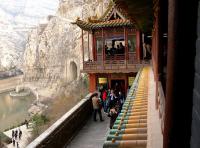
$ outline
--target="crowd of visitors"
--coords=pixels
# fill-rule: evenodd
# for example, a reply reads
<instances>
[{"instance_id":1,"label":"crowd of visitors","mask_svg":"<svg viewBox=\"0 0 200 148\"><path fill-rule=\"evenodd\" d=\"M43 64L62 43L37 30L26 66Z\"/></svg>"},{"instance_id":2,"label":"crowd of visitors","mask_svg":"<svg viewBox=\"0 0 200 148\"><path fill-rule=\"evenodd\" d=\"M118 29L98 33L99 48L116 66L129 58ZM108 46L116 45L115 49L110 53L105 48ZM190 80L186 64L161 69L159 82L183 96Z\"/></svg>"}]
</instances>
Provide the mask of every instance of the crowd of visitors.
<instances>
[{"instance_id":1,"label":"crowd of visitors","mask_svg":"<svg viewBox=\"0 0 200 148\"><path fill-rule=\"evenodd\" d=\"M19 128L15 130L12 130L12 141L13 147L19 148L19 141L20 141L22 136L22 132L20 128Z\"/></svg>"},{"instance_id":2,"label":"crowd of visitors","mask_svg":"<svg viewBox=\"0 0 200 148\"><path fill-rule=\"evenodd\" d=\"M110 47L109 49L107 45L105 45L105 54L107 55L111 55L112 56L116 54L124 54L125 52L125 48L123 44L122 43L121 41L119 44L119 45L116 46L118 48L115 48L115 45L113 42L111 49Z\"/></svg>"},{"instance_id":3,"label":"crowd of visitors","mask_svg":"<svg viewBox=\"0 0 200 148\"><path fill-rule=\"evenodd\" d=\"M106 113L110 119L110 128L112 128L115 121L122 108L123 104L125 100L125 98L121 91L120 91L116 89L105 89L103 88L99 90L99 93L95 93L91 96L92 100L93 108L94 109L93 116L93 120L96 121L97 121L96 116L97 112L99 115L100 121L103 121L102 116L101 109L103 109L104 113Z\"/></svg>"},{"instance_id":4,"label":"crowd of visitors","mask_svg":"<svg viewBox=\"0 0 200 148\"><path fill-rule=\"evenodd\" d=\"M19 148L20 146L19 147L19 142L21 139L22 135L22 131L19 126L17 129L13 129L12 132L12 141L13 147ZM28 124L29 124L27 120L25 118L24 125L25 123L27 130L28 128Z\"/></svg>"}]
</instances>

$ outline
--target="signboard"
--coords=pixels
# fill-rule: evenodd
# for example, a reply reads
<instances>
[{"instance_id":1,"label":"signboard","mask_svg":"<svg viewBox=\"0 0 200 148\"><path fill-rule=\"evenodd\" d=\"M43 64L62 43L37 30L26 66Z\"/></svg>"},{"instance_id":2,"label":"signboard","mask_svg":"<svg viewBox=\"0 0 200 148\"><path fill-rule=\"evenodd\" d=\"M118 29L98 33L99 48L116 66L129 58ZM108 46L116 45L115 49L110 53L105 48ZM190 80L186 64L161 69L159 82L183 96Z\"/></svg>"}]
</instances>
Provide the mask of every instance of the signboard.
<instances>
[{"instance_id":1,"label":"signboard","mask_svg":"<svg viewBox=\"0 0 200 148\"><path fill-rule=\"evenodd\" d=\"M106 84L107 82L107 78L98 78L99 85L100 84Z\"/></svg>"},{"instance_id":2,"label":"signboard","mask_svg":"<svg viewBox=\"0 0 200 148\"><path fill-rule=\"evenodd\" d=\"M131 86L132 86L132 85L134 81L135 77L128 77L128 85Z\"/></svg>"}]
</instances>

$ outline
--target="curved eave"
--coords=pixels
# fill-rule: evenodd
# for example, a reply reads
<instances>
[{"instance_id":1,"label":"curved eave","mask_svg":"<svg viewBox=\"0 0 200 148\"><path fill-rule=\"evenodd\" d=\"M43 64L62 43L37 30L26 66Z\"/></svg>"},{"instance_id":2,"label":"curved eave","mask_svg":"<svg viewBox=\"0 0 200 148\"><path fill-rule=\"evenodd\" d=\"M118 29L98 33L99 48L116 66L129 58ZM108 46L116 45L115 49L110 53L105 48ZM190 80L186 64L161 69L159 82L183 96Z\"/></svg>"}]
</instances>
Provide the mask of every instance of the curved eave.
<instances>
[{"instance_id":1,"label":"curved eave","mask_svg":"<svg viewBox=\"0 0 200 148\"><path fill-rule=\"evenodd\" d=\"M140 30L145 31L143 32L150 31L152 29L153 19L153 0L112 0L115 2L116 6L122 9L127 15L130 19L135 21L140 29Z\"/></svg>"},{"instance_id":2,"label":"curved eave","mask_svg":"<svg viewBox=\"0 0 200 148\"><path fill-rule=\"evenodd\" d=\"M75 24L81 28L82 29L88 31L95 30L103 28L107 28L122 27L135 27L135 24L134 24L129 21L120 22L114 21L108 22L92 23L79 20L78 20L74 23L72 24Z\"/></svg>"}]
</instances>

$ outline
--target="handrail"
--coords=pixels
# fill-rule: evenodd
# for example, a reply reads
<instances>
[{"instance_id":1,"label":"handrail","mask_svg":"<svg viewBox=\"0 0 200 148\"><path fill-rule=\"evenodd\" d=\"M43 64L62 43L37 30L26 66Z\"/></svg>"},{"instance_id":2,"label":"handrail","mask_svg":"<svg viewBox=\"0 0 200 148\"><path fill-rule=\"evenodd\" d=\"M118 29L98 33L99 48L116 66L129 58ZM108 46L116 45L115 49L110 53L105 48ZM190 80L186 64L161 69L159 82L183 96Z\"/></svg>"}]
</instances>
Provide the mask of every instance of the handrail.
<instances>
[{"instance_id":1,"label":"handrail","mask_svg":"<svg viewBox=\"0 0 200 148\"><path fill-rule=\"evenodd\" d=\"M131 101L133 104L133 100L135 100L136 92L137 94L138 84L140 79L141 73L142 75L143 68L140 68L132 85L129 91L125 102L124 103L122 111L117 118L121 120L116 120L113 127L107 135L107 139L104 143L103 148L114 148L119 146L120 145L130 145L138 147L143 147L143 145L146 145L146 140L145 140L147 136L145 133L147 130L144 128L140 128L140 130L145 131L144 134L136 135L136 136L140 137L140 140L137 141L135 135L131 133L133 133L134 132L129 132L129 134L124 135L127 137L123 137L123 134L126 129L126 126L128 125L133 127L132 129L139 126L143 127L147 126L146 125L145 121L144 124L142 121L143 119L140 120L138 120L142 122L138 124L128 124L128 118L127 118L129 113L127 113L129 109L131 105ZM123 140L123 138L127 139L129 140ZM126 121L124 120L127 120L127 124ZM146 120L146 119L143 120L147 121ZM140 145L141 143L142 145L142 146ZM143 116L145 116L144 114ZM126 123L126 125L124 124ZM131 129L130 127L129 129ZM127 117L126 115L127 114ZM142 118L142 115L141 116Z\"/></svg>"},{"instance_id":2,"label":"handrail","mask_svg":"<svg viewBox=\"0 0 200 148\"><path fill-rule=\"evenodd\" d=\"M57 134L59 133L57 132L65 132L64 128L68 128L66 127L70 124L73 124L73 118L75 118L77 112L80 112L81 108L88 104L90 105L91 103L87 101L90 101L90 98L91 94L88 94L87 96L78 103L71 109L59 119L45 131L38 137L27 146L27 148L40 147L44 146L44 145L52 143L53 144L55 144L56 138L60 139L59 138ZM61 134L61 136L66 139L65 140L63 144L59 143L59 141L56 141L60 144L58 145L64 145L66 143L67 139L67 137L63 137L64 135ZM81 122L80 124L83 124L83 121L79 121ZM87 105L85 108L89 109ZM72 137L74 135L67 135ZM76 131L71 131L74 132ZM80 126L82 125L78 125ZM70 130L69 128L68 130ZM53 145L52 146L53 148Z\"/></svg>"},{"instance_id":3,"label":"handrail","mask_svg":"<svg viewBox=\"0 0 200 148\"><path fill-rule=\"evenodd\" d=\"M129 60L106 60L104 61L101 60L97 61L85 61L84 63L83 70L123 70L121 69L125 70L129 70L133 71L134 69L138 69L142 67L144 67L144 66L149 64L149 62L145 61L131 60L133 61Z\"/></svg>"}]
</instances>

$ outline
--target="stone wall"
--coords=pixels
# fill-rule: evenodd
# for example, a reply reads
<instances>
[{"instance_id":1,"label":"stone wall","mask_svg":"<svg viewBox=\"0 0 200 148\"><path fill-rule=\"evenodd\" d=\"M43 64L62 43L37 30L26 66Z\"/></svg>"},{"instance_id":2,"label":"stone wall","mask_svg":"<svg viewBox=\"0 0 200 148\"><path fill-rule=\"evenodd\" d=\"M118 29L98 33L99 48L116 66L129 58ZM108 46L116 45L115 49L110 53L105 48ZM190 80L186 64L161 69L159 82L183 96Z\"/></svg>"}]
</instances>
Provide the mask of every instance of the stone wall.
<instances>
[{"instance_id":1,"label":"stone wall","mask_svg":"<svg viewBox=\"0 0 200 148\"><path fill-rule=\"evenodd\" d=\"M90 98L90 94L88 95L87 95L85 99L83 99L75 106L58 120L50 127L43 133L27 146L27 148L41 148L45 147L50 148L62 147L68 143L82 127L86 122L89 116L91 115L92 111L92 103Z\"/></svg>"}]
</instances>

